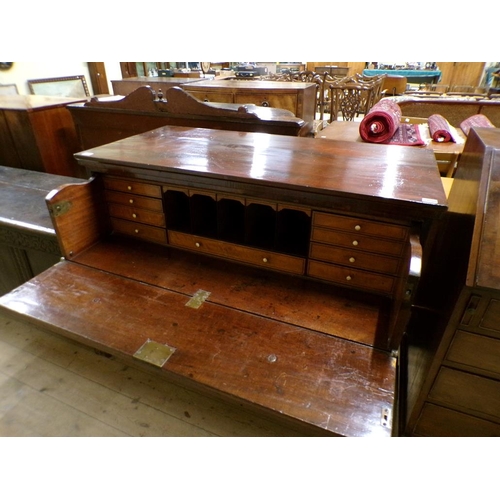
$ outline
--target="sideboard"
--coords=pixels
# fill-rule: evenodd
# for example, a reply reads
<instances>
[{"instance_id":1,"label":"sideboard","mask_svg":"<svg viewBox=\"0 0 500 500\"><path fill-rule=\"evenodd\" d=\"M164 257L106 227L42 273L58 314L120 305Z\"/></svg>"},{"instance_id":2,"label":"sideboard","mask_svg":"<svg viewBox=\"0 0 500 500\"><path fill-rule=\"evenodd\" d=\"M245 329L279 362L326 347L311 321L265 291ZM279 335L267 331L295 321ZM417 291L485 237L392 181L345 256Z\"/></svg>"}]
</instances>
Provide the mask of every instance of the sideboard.
<instances>
[{"instance_id":1,"label":"sideboard","mask_svg":"<svg viewBox=\"0 0 500 500\"><path fill-rule=\"evenodd\" d=\"M296 117L301 118L308 122L312 122L315 118L317 89L315 83L263 81L217 80L204 80L184 84L180 86L199 100L207 102L220 102L242 104L253 104L260 106L285 109L291 111Z\"/></svg>"},{"instance_id":2,"label":"sideboard","mask_svg":"<svg viewBox=\"0 0 500 500\"><path fill-rule=\"evenodd\" d=\"M258 409L266 414L302 425L306 435L389 436L394 433L393 416L397 409L397 349L408 319L421 271L425 269L428 250L435 236L434 228L448 207L434 156L430 150L336 141L316 141L298 137L179 127L164 127L76 154L89 179L84 184L66 185L46 197L64 260L0 299L0 308L10 314L199 389Z\"/></svg>"},{"instance_id":3,"label":"sideboard","mask_svg":"<svg viewBox=\"0 0 500 500\"><path fill-rule=\"evenodd\" d=\"M28 95L12 95L0 96L0 165L73 177L80 177L82 173L79 169L73 155L78 149L78 142L75 127L71 116L66 106L86 99L64 98L50 96Z\"/></svg>"}]
</instances>

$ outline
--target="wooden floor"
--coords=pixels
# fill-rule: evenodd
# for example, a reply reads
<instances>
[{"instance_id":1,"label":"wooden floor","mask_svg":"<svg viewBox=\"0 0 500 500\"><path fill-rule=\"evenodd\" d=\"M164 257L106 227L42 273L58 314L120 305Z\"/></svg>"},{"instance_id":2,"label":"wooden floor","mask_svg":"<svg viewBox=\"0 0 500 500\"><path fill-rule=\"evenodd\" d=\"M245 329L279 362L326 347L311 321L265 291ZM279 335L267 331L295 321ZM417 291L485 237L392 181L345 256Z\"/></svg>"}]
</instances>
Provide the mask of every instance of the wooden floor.
<instances>
[{"instance_id":1,"label":"wooden floor","mask_svg":"<svg viewBox=\"0 0 500 500\"><path fill-rule=\"evenodd\" d=\"M298 431L245 410L234 403L227 403L178 386L152 374L103 355L69 340L24 324L0 313L0 436L85 436L89 437L124 436L147 436L151 437L184 436L196 437L209 436L300 436Z\"/></svg>"}]
</instances>

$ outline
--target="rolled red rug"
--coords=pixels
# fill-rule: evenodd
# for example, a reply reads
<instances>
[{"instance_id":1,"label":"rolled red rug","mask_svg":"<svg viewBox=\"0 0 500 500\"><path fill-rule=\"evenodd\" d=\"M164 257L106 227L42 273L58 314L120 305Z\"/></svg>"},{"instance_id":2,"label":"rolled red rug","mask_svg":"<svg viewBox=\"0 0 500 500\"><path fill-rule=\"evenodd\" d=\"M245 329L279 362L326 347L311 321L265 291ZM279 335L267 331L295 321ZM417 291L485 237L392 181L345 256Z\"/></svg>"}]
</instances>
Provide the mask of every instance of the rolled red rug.
<instances>
[{"instance_id":1,"label":"rolled red rug","mask_svg":"<svg viewBox=\"0 0 500 500\"><path fill-rule=\"evenodd\" d=\"M471 127L495 127L491 121L484 115L480 114L477 114L472 116L461 122L460 127L465 135L468 135L469 131Z\"/></svg>"},{"instance_id":2,"label":"rolled red rug","mask_svg":"<svg viewBox=\"0 0 500 500\"><path fill-rule=\"evenodd\" d=\"M382 99L370 109L363 119L360 124L359 131L361 137L365 142L382 143L389 142L392 137L399 127L401 116L401 109L397 103L389 99Z\"/></svg>"},{"instance_id":3,"label":"rolled red rug","mask_svg":"<svg viewBox=\"0 0 500 500\"><path fill-rule=\"evenodd\" d=\"M451 131L450 124L442 115L434 114L428 117L428 121L429 131L433 141L438 142L447 142L454 141Z\"/></svg>"}]
</instances>

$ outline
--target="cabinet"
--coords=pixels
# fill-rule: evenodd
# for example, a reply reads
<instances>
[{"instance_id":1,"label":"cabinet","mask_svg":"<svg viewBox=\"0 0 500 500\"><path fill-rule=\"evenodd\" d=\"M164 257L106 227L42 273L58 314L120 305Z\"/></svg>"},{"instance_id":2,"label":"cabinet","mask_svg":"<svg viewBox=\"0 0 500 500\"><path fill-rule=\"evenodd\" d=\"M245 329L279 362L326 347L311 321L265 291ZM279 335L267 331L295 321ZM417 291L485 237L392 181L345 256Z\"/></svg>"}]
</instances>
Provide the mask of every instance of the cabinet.
<instances>
[{"instance_id":1,"label":"cabinet","mask_svg":"<svg viewBox=\"0 0 500 500\"><path fill-rule=\"evenodd\" d=\"M143 86L149 86L157 93L161 91L164 93L168 88L181 85L187 83L192 82L193 78L183 77L157 77L138 76L134 77L126 78L119 80L111 80L114 95L119 95L126 96ZM199 80L203 80L203 78L199 78Z\"/></svg>"},{"instance_id":2,"label":"cabinet","mask_svg":"<svg viewBox=\"0 0 500 500\"><path fill-rule=\"evenodd\" d=\"M315 118L316 83L290 82L254 81L220 80L209 80L183 84L182 88L201 101L245 104L253 104L260 106L278 108L289 110L297 117L312 122Z\"/></svg>"},{"instance_id":3,"label":"cabinet","mask_svg":"<svg viewBox=\"0 0 500 500\"><path fill-rule=\"evenodd\" d=\"M397 411L397 361L394 354L407 321L418 276L418 262L426 257L426 246L433 240L435 223L446 211L445 196L433 154L422 150L367 144L351 144L284 136L179 127L164 127L76 154L90 180L80 185L66 185L50 195L47 203L65 259L32 282L0 298L0 307L5 311L178 381L302 427L306 435L389 436L394 432L392 414ZM340 271L322 272L320 265Z\"/></svg>"},{"instance_id":4,"label":"cabinet","mask_svg":"<svg viewBox=\"0 0 500 500\"><path fill-rule=\"evenodd\" d=\"M8 292L60 261L61 254L54 228L45 204L45 198L51 190L69 182L78 183L78 179L15 168L0 166L0 295Z\"/></svg>"},{"instance_id":5,"label":"cabinet","mask_svg":"<svg viewBox=\"0 0 500 500\"><path fill-rule=\"evenodd\" d=\"M500 276L498 264L500 260L500 239L497 227L497 217L500 201L495 185L499 177L500 167L500 135L498 129L473 129L470 134L449 195L450 210L446 218L446 227L439 238L435 255L436 263L441 269L442 284L437 283L438 293L450 298L449 303L433 299L434 306L450 313L441 326L442 335L414 406L409 415L409 430L413 435L436 436L500 436ZM456 257L450 258L451 250Z\"/></svg>"},{"instance_id":6,"label":"cabinet","mask_svg":"<svg viewBox=\"0 0 500 500\"><path fill-rule=\"evenodd\" d=\"M0 96L0 165L80 178L83 173L79 170L73 154L80 150L75 128L71 115L66 106L71 103L80 102L84 99L74 99L34 95L17 95L13 96Z\"/></svg>"}]
</instances>

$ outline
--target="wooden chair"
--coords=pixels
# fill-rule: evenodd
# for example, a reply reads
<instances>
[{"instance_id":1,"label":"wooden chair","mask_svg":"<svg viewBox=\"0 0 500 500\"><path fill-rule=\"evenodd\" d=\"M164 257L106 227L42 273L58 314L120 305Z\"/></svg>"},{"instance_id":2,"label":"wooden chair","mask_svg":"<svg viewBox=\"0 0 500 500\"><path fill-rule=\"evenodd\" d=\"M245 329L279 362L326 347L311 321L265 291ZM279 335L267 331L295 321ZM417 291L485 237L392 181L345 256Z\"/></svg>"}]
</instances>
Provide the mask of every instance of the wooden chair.
<instances>
[{"instance_id":1,"label":"wooden chair","mask_svg":"<svg viewBox=\"0 0 500 500\"><path fill-rule=\"evenodd\" d=\"M329 85L330 95L330 115L329 122L336 121L340 112L344 121L353 121L359 114L367 112L367 103L372 102L371 95L374 89L374 85L365 85L352 81L345 81L343 80L337 83Z\"/></svg>"}]
</instances>

